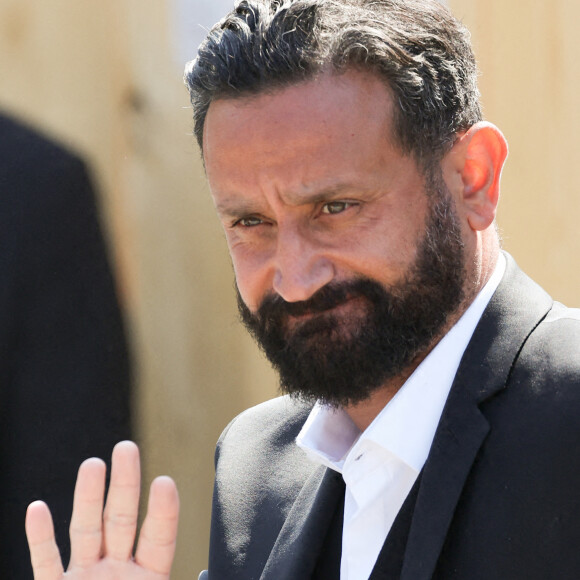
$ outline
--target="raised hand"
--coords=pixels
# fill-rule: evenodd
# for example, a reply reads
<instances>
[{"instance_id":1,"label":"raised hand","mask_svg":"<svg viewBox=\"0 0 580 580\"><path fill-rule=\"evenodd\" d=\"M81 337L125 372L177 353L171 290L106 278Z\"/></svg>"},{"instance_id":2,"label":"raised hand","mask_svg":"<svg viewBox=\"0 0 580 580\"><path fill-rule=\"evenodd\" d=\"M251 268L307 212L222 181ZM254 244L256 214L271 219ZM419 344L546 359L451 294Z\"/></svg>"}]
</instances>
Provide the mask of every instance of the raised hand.
<instances>
[{"instance_id":1,"label":"raised hand","mask_svg":"<svg viewBox=\"0 0 580 580\"><path fill-rule=\"evenodd\" d=\"M134 443L126 441L117 444L113 452L111 478L106 505L103 513L106 468L104 462L96 458L88 459L80 467L75 490L70 530L71 558L66 574L56 544L50 511L44 502L34 502L27 509L26 528L35 580L168 580L175 550L179 505L177 490L173 481L167 477L158 477L151 485L147 514L143 524L134 558L132 554L136 534L140 485L140 469L138 448Z\"/></svg>"}]
</instances>

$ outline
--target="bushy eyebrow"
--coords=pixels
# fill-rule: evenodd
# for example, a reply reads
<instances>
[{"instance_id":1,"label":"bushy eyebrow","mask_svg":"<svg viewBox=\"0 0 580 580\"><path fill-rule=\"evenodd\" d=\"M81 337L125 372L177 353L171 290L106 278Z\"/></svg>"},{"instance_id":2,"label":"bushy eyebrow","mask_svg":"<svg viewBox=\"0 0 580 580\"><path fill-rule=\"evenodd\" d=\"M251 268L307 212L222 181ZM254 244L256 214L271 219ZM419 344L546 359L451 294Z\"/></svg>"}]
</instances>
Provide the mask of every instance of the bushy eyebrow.
<instances>
[{"instance_id":1,"label":"bushy eyebrow","mask_svg":"<svg viewBox=\"0 0 580 580\"><path fill-rule=\"evenodd\" d=\"M257 213L260 213L256 205L241 199L226 199L221 202L216 204L216 211L221 218L237 218L241 216L250 215Z\"/></svg>"},{"instance_id":2,"label":"bushy eyebrow","mask_svg":"<svg viewBox=\"0 0 580 580\"><path fill-rule=\"evenodd\" d=\"M314 205L339 199L344 196L357 190L351 183L338 183L316 191L311 194L305 193L288 193L284 194L284 200L289 206ZM256 214L260 214L263 208L257 207L260 205L250 200L241 197L230 197L223 200L216 204L217 213L223 218L233 218Z\"/></svg>"}]
</instances>

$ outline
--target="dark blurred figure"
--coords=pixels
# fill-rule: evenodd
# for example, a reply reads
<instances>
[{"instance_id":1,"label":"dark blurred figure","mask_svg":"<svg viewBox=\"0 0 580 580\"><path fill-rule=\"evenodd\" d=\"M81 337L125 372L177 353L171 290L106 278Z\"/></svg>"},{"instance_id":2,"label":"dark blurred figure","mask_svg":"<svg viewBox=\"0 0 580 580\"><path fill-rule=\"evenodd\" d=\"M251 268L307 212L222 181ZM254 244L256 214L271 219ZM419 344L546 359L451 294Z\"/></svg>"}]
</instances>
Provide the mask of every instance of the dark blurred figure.
<instances>
[{"instance_id":1,"label":"dark blurred figure","mask_svg":"<svg viewBox=\"0 0 580 580\"><path fill-rule=\"evenodd\" d=\"M68 530L71 508L71 496L79 463L91 455L109 458L114 442L130 437L129 397L130 393L129 364L122 321L103 237L99 225L95 197L85 166L79 159L43 137L7 118L0 116L0 575L3 580L25 580L32 577L23 523L26 508L30 501L42 498L51 504L59 543L68 560Z\"/></svg>"}]
</instances>

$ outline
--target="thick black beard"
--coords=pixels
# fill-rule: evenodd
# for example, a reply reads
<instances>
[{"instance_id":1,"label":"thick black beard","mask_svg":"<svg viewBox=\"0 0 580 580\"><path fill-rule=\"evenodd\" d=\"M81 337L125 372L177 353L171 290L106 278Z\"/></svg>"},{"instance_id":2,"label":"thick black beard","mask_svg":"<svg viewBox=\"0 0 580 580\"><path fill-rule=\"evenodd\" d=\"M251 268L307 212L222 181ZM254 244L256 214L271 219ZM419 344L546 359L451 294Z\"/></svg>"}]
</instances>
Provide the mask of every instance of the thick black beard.
<instances>
[{"instance_id":1,"label":"thick black beard","mask_svg":"<svg viewBox=\"0 0 580 580\"><path fill-rule=\"evenodd\" d=\"M326 285L307 301L288 303L277 295L266 296L255 315L247 308L238 291L238 305L242 321L279 374L281 391L309 401L317 400L332 406L345 406L363 401L391 379L403 374L419 356L428 352L442 333L449 316L458 309L464 296L465 269L463 245L459 223L453 202L441 177L432 175L428 185L430 204L424 237L418 245L416 259L403 280L386 289L373 279L359 278L352 281ZM337 316L328 310L353 298L358 304L351 316ZM303 322L295 321L293 328L289 328L289 315L318 314Z\"/></svg>"}]
</instances>

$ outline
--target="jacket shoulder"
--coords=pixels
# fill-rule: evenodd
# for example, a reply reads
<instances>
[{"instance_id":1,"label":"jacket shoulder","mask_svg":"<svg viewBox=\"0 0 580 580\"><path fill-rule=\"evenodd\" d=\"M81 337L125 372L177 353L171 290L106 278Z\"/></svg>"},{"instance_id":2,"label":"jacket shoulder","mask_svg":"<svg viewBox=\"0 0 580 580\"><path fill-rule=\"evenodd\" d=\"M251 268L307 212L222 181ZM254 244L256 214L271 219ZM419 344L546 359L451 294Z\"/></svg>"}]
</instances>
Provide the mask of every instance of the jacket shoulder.
<instances>
[{"instance_id":1,"label":"jacket shoulder","mask_svg":"<svg viewBox=\"0 0 580 580\"><path fill-rule=\"evenodd\" d=\"M288 397L280 397L247 410L234 419L223 432L216 449L216 474L213 503L210 548L210 577L225 578L258 578L286 519L302 487L318 466L307 459L306 454L295 444L295 439L310 411L311 406Z\"/></svg>"},{"instance_id":2,"label":"jacket shoulder","mask_svg":"<svg viewBox=\"0 0 580 580\"><path fill-rule=\"evenodd\" d=\"M271 464L277 464L279 460L287 461L294 453L296 447L295 440L311 410L311 405L286 396L264 402L243 412L232 420L222 433L218 441L216 452L216 467L220 463L260 463L264 460ZM301 451L295 454L300 458L305 454Z\"/></svg>"},{"instance_id":3,"label":"jacket shoulder","mask_svg":"<svg viewBox=\"0 0 580 580\"><path fill-rule=\"evenodd\" d=\"M537 326L526 341L514 366L514 377L522 381L529 381L531 387L557 389L561 394L567 384L580 396L580 359L577 355L580 351L580 309L569 308L556 301L546 316Z\"/></svg>"}]
</instances>

